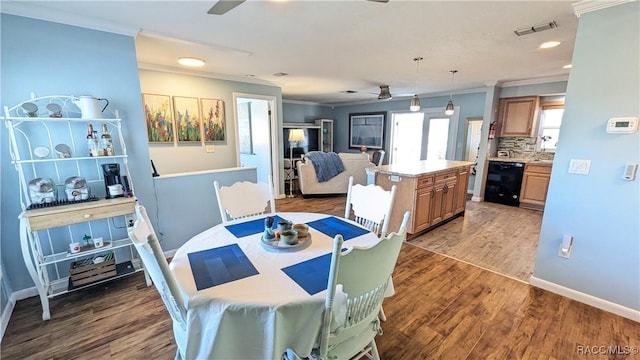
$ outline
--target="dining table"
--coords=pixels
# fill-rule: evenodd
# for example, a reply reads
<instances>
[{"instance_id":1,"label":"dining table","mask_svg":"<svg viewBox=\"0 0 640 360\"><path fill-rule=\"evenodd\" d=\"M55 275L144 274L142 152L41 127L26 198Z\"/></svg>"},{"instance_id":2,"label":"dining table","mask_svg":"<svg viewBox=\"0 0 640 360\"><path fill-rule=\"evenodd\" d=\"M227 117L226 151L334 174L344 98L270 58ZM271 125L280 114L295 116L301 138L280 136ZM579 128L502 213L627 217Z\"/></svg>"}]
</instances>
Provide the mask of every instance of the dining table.
<instances>
[{"instance_id":1,"label":"dining table","mask_svg":"<svg viewBox=\"0 0 640 360\"><path fill-rule=\"evenodd\" d=\"M170 262L170 269L175 278L187 311L186 322L187 336L186 359L280 359L288 348L303 357L308 357L317 341L323 318L333 239L338 233L344 237L343 250L355 247L370 247L381 241L375 234L351 220L320 213L290 212L277 213L241 219L216 225L196 235L179 248ZM297 245L289 246L275 241L263 242L267 216L272 217L272 230L280 222L287 221L294 224L308 224L309 236ZM333 318L344 317L338 305ZM336 303L341 301L338 295Z\"/></svg>"}]
</instances>

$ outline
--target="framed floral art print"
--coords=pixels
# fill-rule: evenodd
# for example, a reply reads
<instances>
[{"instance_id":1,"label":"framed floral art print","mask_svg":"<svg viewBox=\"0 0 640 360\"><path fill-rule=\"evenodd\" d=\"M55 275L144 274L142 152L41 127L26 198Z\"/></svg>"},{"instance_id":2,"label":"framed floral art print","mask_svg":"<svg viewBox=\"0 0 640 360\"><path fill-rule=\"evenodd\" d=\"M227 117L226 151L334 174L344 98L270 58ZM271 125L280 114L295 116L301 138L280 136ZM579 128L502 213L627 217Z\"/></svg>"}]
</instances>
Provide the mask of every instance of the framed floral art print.
<instances>
[{"instance_id":1,"label":"framed floral art print","mask_svg":"<svg viewBox=\"0 0 640 360\"><path fill-rule=\"evenodd\" d=\"M171 99L169 95L142 94L144 111L149 143L174 143L174 129L173 112L171 106Z\"/></svg>"},{"instance_id":2,"label":"framed floral art print","mask_svg":"<svg viewBox=\"0 0 640 360\"><path fill-rule=\"evenodd\" d=\"M201 142L202 136L202 131L201 120L197 98L185 97L180 97L174 96L173 100L176 128L176 134L178 143L183 142Z\"/></svg>"},{"instance_id":3,"label":"framed floral art print","mask_svg":"<svg viewBox=\"0 0 640 360\"><path fill-rule=\"evenodd\" d=\"M215 99L207 99L201 98L200 101L202 112L203 132L204 140L205 142L218 141L225 141L225 113L223 100Z\"/></svg>"}]
</instances>

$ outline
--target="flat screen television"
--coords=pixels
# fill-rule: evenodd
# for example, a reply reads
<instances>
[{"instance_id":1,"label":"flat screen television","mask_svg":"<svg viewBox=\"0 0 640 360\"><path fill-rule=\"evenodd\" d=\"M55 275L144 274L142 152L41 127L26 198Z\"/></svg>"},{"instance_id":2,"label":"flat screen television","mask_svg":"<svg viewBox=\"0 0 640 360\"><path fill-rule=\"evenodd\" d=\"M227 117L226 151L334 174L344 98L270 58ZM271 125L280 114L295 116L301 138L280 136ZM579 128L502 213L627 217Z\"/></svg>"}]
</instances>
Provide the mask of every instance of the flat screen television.
<instances>
[{"instance_id":1,"label":"flat screen television","mask_svg":"<svg viewBox=\"0 0 640 360\"><path fill-rule=\"evenodd\" d=\"M297 147L294 143L293 152L293 158L299 157L304 154L310 151L320 151L319 142L319 128L302 128L305 135L305 140L297 143ZM283 128L284 150L284 156L288 159L290 156L290 142L288 141L290 128Z\"/></svg>"}]
</instances>

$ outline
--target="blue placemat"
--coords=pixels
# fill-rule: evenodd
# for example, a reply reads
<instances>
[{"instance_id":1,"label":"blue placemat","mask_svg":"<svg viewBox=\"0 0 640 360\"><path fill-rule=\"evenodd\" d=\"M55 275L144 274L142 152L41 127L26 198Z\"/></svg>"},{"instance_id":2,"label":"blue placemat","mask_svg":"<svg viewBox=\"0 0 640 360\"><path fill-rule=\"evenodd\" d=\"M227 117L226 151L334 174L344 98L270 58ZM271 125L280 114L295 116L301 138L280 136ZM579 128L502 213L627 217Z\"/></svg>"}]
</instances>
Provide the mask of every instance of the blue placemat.
<instances>
[{"instance_id":1,"label":"blue placemat","mask_svg":"<svg viewBox=\"0 0 640 360\"><path fill-rule=\"evenodd\" d=\"M311 227L327 235L332 238L339 233L343 236L344 241L369 233L369 230L359 227L335 217L329 217L306 223Z\"/></svg>"},{"instance_id":2,"label":"blue placemat","mask_svg":"<svg viewBox=\"0 0 640 360\"><path fill-rule=\"evenodd\" d=\"M284 272L294 281L306 291L309 295L313 295L326 289L328 281L331 261L331 253L280 269Z\"/></svg>"},{"instance_id":3,"label":"blue placemat","mask_svg":"<svg viewBox=\"0 0 640 360\"><path fill-rule=\"evenodd\" d=\"M188 254L189 261L194 279L196 284L197 290L201 290L218 285L255 275L259 273L237 244L233 244L225 246L201 251Z\"/></svg>"},{"instance_id":4,"label":"blue placemat","mask_svg":"<svg viewBox=\"0 0 640 360\"><path fill-rule=\"evenodd\" d=\"M264 232L264 225L266 217L257 219L248 221L236 224L224 226L237 238L238 238ZM276 215L275 214L274 219L273 228L276 229L278 221L283 221L284 219Z\"/></svg>"}]
</instances>

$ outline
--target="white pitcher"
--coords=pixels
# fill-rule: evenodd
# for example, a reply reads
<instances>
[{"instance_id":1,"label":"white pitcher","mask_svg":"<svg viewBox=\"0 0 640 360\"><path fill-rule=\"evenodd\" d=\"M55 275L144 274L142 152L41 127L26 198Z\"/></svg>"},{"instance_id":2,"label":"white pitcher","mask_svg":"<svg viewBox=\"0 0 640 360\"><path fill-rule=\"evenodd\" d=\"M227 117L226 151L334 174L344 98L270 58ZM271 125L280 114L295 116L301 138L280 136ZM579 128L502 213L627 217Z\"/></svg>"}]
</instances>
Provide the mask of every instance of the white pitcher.
<instances>
[{"instance_id":1,"label":"white pitcher","mask_svg":"<svg viewBox=\"0 0 640 360\"><path fill-rule=\"evenodd\" d=\"M81 96L77 98L73 98L72 101L81 111L81 117L84 119L98 119L102 118L102 112L105 110L109 103L108 99L100 98L96 98L89 95ZM106 103L100 111L99 101L105 101Z\"/></svg>"}]
</instances>

